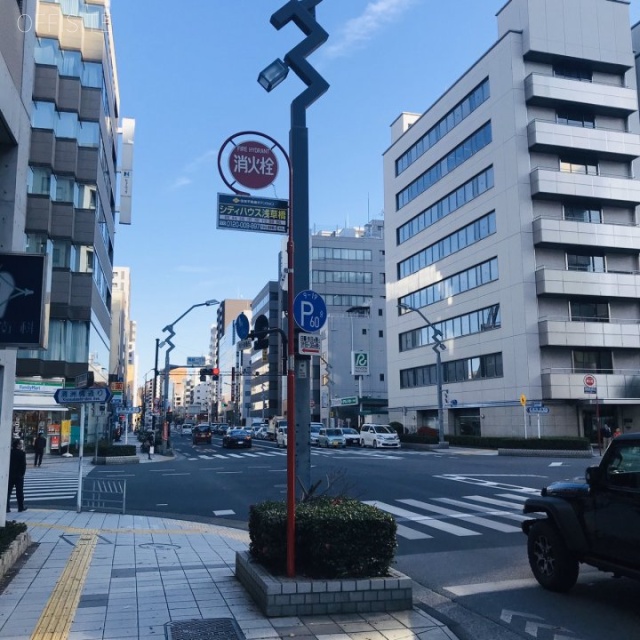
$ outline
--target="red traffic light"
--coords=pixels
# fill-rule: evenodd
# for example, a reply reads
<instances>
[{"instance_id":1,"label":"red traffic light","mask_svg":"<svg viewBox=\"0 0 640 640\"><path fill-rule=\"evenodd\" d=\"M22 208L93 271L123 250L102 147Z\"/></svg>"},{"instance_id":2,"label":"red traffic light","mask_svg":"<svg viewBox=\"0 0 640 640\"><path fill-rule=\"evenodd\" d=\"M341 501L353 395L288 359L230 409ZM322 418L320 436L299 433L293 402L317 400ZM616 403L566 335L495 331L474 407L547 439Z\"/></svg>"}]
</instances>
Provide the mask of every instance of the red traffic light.
<instances>
[{"instance_id":1,"label":"red traffic light","mask_svg":"<svg viewBox=\"0 0 640 640\"><path fill-rule=\"evenodd\" d=\"M219 369L220 368L215 367L217 368L213 368L211 373L212 373L213 376L218 377L220 372Z\"/></svg>"}]
</instances>

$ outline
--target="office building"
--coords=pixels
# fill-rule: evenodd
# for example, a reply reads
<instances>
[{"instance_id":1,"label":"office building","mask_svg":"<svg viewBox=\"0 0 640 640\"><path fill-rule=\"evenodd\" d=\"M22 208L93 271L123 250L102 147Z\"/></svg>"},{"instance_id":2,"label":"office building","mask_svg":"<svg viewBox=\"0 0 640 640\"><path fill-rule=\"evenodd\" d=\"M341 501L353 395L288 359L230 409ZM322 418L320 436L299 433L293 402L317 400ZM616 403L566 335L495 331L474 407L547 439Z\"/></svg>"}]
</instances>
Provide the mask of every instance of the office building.
<instances>
[{"instance_id":1,"label":"office building","mask_svg":"<svg viewBox=\"0 0 640 640\"><path fill-rule=\"evenodd\" d=\"M637 159L640 155L637 82L634 51L640 49L640 34L629 25L629 3L613 0L509 0L497 14L498 40L422 114L403 113L391 126L392 141L384 156L388 334L389 415L410 430L437 426L438 381L432 326L441 333L446 349L441 355L445 432L452 434L523 436L594 436L598 421L627 431L640 429L640 288Z\"/></svg>"}]
</instances>

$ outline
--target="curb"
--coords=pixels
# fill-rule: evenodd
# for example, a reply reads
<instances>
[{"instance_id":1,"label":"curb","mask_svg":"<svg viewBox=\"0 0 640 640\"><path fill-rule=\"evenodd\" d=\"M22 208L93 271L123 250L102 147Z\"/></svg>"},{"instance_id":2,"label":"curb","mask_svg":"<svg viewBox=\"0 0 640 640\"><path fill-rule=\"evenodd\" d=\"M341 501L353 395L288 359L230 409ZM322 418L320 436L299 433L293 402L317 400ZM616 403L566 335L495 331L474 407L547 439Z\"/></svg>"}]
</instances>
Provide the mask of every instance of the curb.
<instances>
[{"instance_id":1,"label":"curb","mask_svg":"<svg viewBox=\"0 0 640 640\"><path fill-rule=\"evenodd\" d=\"M594 455L592 450L545 450L523 449L498 449L498 455L505 456L536 457L560 457L583 458L590 458Z\"/></svg>"},{"instance_id":2,"label":"curb","mask_svg":"<svg viewBox=\"0 0 640 640\"><path fill-rule=\"evenodd\" d=\"M16 539L11 543L6 551L0 555L0 578L3 578L16 562L32 543L32 540L27 530L18 535Z\"/></svg>"}]
</instances>

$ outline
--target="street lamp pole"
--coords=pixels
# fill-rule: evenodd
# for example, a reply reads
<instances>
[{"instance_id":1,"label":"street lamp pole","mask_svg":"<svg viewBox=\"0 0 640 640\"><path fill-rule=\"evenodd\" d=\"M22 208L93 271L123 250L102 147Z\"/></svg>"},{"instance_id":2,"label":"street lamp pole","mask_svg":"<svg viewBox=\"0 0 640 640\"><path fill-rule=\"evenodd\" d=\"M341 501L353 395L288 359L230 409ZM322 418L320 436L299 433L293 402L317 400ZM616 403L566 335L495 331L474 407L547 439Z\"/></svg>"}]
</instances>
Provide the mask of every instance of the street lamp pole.
<instances>
[{"instance_id":1,"label":"street lamp pole","mask_svg":"<svg viewBox=\"0 0 640 640\"><path fill-rule=\"evenodd\" d=\"M448 444L445 440L444 435L444 409L443 404L442 381L443 377L442 370L441 352L447 349L442 341L443 333L433 325L423 313L420 309L411 306L398 301L397 306L418 313L432 331L432 337L435 345L432 348L436 355L436 375L437 389L438 411L438 427L439 437L438 448L448 448Z\"/></svg>"},{"instance_id":2,"label":"street lamp pole","mask_svg":"<svg viewBox=\"0 0 640 640\"><path fill-rule=\"evenodd\" d=\"M303 490L310 487L311 467L309 422L310 418L310 380L309 361L296 354L293 312L293 301L298 293L309 288L309 215L308 132L306 124L306 109L328 90L329 85L305 59L328 39L328 34L316 21L315 8L322 0L290 0L271 16L270 22L278 31L292 21L305 34L306 38L285 55L284 61L278 59L259 74L258 82L269 92L286 78L289 68L308 86L291 104L291 125L289 141L290 174L290 226L290 240L288 244L289 257L288 302L288 401L287 419L289 434L289 444L288 465L296 468L289 469L288 483L287 572L289 577L295 576L295 509L296 477L301 486L297 492L300 497ZM295 392L295 407L292 399ZM291 262L295 244L295 253Z\"/></svg>"},{"instance_id":3,"label":"street lamp pole","mask_svg":"<svg viewBox=\"0 0 640 640\"><path fill-rule=\"evenodd\" d=\"M161 347L168 345L165 355L165 371L163 398L163 442L169 443L168 428L164 431L164 424L167 420L168 404L170 365L170 353L175 347L171 340L176 335L174 331L174 326L192 310L197 307L218 305L219 301L215 299L211 299L201 303L193 305L173 322L163 328L163 332L168 332L169 334L159 346Z\"/></svg>"}]
</instances>

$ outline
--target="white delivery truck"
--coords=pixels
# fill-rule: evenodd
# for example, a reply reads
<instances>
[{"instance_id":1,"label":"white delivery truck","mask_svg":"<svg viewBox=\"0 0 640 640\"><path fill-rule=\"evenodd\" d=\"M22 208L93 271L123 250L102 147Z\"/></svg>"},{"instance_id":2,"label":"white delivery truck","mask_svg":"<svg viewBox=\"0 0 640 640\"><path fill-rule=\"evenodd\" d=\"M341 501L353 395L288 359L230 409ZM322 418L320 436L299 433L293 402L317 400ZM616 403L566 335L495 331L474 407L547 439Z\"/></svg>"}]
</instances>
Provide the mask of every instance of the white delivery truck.
<instances>
[{"instance_id":1,"label":"white delivery truck","mask_svg":"<svg viewBox=\"0 0 640 640\"><path fill-rule=\"evenodd\" d=\"M285 417L281 416L274 416L269 422L267 439L272 441L276 441L276 435L279 427L287 427L287 421Z\"/></svg>"}]
</instances>

